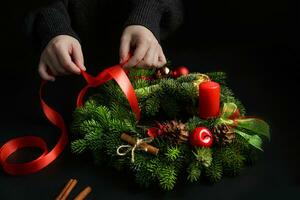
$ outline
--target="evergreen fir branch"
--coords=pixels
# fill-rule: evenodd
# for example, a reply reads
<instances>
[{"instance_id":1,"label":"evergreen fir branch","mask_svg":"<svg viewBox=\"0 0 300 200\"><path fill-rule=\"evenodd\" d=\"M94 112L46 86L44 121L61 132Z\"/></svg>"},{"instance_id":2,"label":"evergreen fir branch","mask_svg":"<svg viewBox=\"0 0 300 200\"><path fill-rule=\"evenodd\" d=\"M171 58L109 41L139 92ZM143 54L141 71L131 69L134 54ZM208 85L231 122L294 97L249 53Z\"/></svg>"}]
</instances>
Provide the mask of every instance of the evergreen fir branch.
<instances>
[{"instance_id":1,"label":"evergreen fir branch","mask_svg":"<svg viewBox=\"0 0 300 200\"><path fill-rule=\"evenodd\" d=\"M258 159L259 154L260 152L255 148L251 145L250 145L246 139L237 134L235 139L232 145L234 145L234 147L232 148L239 150L241 154L245 157L245 164L248 165L253 165Z\"/></svg>"},{"instance_id":2,"label":"evergreen fir branch","mask_svg":"<svg viewBox=\"0 0 300 200\"><path fill-rule=\"evenodd\" d=\"M217 82L222 85L226 85L226 82L227 76L225 72L208 72L210 73L206 73L210 78L212 81Z\"/></svg>"},{"instance_id":3,"label":"evergreen fir branch","mask_svg":"<svg viewBox=\"0 0 300 200\"><path fill-rule=\"evenodd\" d=\"M135 114L130 110L128 108L121 105L117 103L113 102L112 101L110 108L112 116L116 116L120 119L124 120L128 120L132 125L135 125L136 121Z\"/></svg>"},{"instance_id":4,"label":"evergreen fir branch","mask_svg":"<svg viewBox=\"0 0 300 200\"><path fill-rule=\"evenodd\" d=\"M117 152L116 154L117 149L120 145L124 145L120 140L119 138L113 137L108 139L107 139L104 145L104 148L103 149L106 154L113 159L113 156L116 156ZM129 158L129 154L128 154L125 156Z\"/></svg>"},{"instance_id":5,"label":"evergreen fir branch","mask_svg":"<svg viewBox=\"0 0 300 200\"><path fill-rule=\"evenodd\" d=\"M244 165L245 157L238 152L234 147L233 145L228 145L220 150L217 155L217 156L222 163L223 169L225 174L229 176L235 176L239 174Z\"/></svg>"},{"instance_id":6,"label":"evergreen fir branch","mask_svg":"<svg viewBox=\"0 0 300 200\"><path fill-rule=\"evenodd\" d=\"M139 76L149 77L153 76L155 74L156 70L155 68L151 68L147 69L149 68L135 67L137 68L130 68L128 71L128 75L129 77L133 77L134 80L134 77L141 77Z\"/></svg>"},{"instance_id":7,"label":"evergreen fir branch","mask_svg":"<svg viewBox=\"0 0 300 200\"><path fill-rule=\"evenodd\" d=\"M106 142L103 142L104 150L104 151L107 155L112 157L116 156L116 152L117 148L121 145L123 145L123 143L120 138L120 137L122 133L110 132L112 131L107 130L106 134L103 134L103 140Z\"/></svg>"},{"instance_id":8,"label":"evergreen fir branch","mask_svg":"<svg viewBox=\"0 0 300 200\"><path fill-rule=\"evenodd\" d=\"M136 176L136 182L141 186L147 188L155 181L155 179L147 170L143 169L143 170L136 171L135 178Z\"/></svg>"},{"instance_id":9,"label":"evergreen fir branch","mask_svg":"<svg viewBox=\"0 0 300 200\"><path fill-rule=\"evenodd\" d=\"M151 183L152 183L155 181L156 177L156 172L153 171L153 168L157 167L157 163L155 162L151 162L149 158L147 160L147 155L146 157L142 154L141 153L137 153L135 158L135 162L131 163L130 162L131 168L134 172L135 171L136 182L140 185L145 187L149 187Z\"/></svg>"},{"instance_id":10,"label":"evergreen fir branch","mask_svg":"<svg viewBox=\"0 0 300 200\"><path fill-rule=\"evenodd\" d=\"M193 102L194 105L195 103L198 99L198 90L193 83L182 83L180 86L180 88L178 92L179 96L180 94L181 99L182 99L189 102Z\"/></svg>"},{"instance_id":11,"label":"evergreen fir branch","mask_svg":"<svg viewBox=\"0 0 300 200\"><path fill-rule=\"evenodd\" d=\"M76 154L82 154L86 149L86 141L83 139L79 139L74 141L71 143L71 151Z\"/></svg>"},{"instance_id":12,"label":"evergreen fir branch","mask_svg":"<svg viewBox=\"0 0 300 200\"><path fill-rule=\"evenodd\" d=\"M232 90L230 89L226 86L224 85L219 86L221 87L221 102L235 102L235 100Z\"/></svg>"},{"instance_id":13,"label":"evergreen fir branch","mask_svg":"<svg viewBox=\"0 0 300 200\"><path fill-rule=\"evenodd\" d=\"M109 121L109 127L107 127L109 131L111 131L113 133L135 133L137 132L136 128L134 124L132 124L127 120L122 121L118 119L114 119L114 118L110 120Z\"/></svg>"},{"instance_id":14,"label":"evergreen fir branch","mask_svg":"<svg viewBox=\"0 0 300 200\"><path fill-rule=\"evenodd\" d=\"M102 86L103 90L103 94L105 94L108 98L108 102L117 102L122 105L127 106L129 106L128 100L126 98L122 90L121 89L115 82L109 81L109 82Z\"/></svg>"},{"instance_id":15,"label":"evergreen fir branch","mask_svg":"<svg viewBox=\"0 0 300 200\"><path fill-rule=\"evenodd\" d=\"M189 119L185 125L186 129L190 132L191 132L197 127L203 124L204 122L205 121L200 118L196 116L193 116L193 117Z\"/></svg>"},{"instance_id":16,"label":"evergreen fir branch","mask_svg":"<svg viewBox=\"0 0 300 200\"><path fill-rule=\"evenodd\" d=\"M135 155L135 160L134 162L130 162L130 167L132 170L137 172L138 171L142 171L146 169L146 163L147 161L144 155L143 156L140 152L136 152Z\"/></svg>"},{"instance_id":17,"label":"evergreen fir branch","mask_svg":"<svg viewBox=\"0 0 300 200\"><path fill-rule=\"evenodd\" d=\"M136 95L139 100L147 100L149 97L157 95L155 96L161 96L163 95L163 91L160 84L153 84L155 85L150 85L150 86L137 89L135 89L135 91Z\"/></svg>"},{"instance_id":18,"label":"evergreen fir branch","mask_svg":"<svg viewBox=\"0 0 300 200\"><path fill-rule=\"evenodd\" d=\"M155 95L151 97L146 100L145 105L145 114L148 116L155 116L158 112L160 107L160 103L159 98Z\"/></svg>"},{"instance_id":19,"label":"evergreen fir branch","mask_svg":"<svg viewBox=\"0 0 300 200\"><path fill-rule=\"evenodd\" d=\"M161 165L162 166L161 162L158 157L151 159L147 162L146 163L146 167L147 171L151 173L154 177L158 177L158 174L160 170Z\"/></svg>"},{"instance_id":20,"label":"evergreen fir branch","mask_svg":"<svg viewBox=\"0 0 300 200\"><path fill-rule=\"evenodd\" d=\"M196 152L193 152L194 156L195 156L197 161L203 166L205 167L209 167L211 165L212 161L212 150L209 148L196 148Z\"/></svg>"},{"instance_id":21,"label":"evergreen fir branch","mask_svg":"<svg viewBox=\"0 0 300 200\"><path fill-rule=\"evenodd\" d=\"M172 190L174 188L177 178L177 174L174 167L169 165L166 165L159 169L158 178L160 187L165 190Z\"/></svg>"},{"instance_id":22,"label":"evergreen fir branch","mask_svg":"<svg viewBox=\"0 0 300 200\"><path fill-rule=\"evenodd\" d=\"M215 183L221 180L223 175L223 171L222 164L219 160L214 158L212 163L209 167L205 169L205 175L210 182Z\"/></svg>"},{"instance_id":23,"label":"evergreen fir branch","mask_svg":"<svg viewBox=\"0 0 300 200\"><path fill-rule=\"evenodd\" d=\"M195 161L193 162L191 162L188 167L187 169L188 175L187 179L191 182L195 182L199 180L201 175L201 168L199 162Z\"/></svg>"},{"instance_id":24,"label":"evergreen fir branch","mask_svg":"<svg viewBox=\"0 0 300 200\"><path fill-rule=\"evenodd\" d=\"M89 119L93 119L93 115L90 114L90 110L91 111L97 108L94 101L88 100L83 107L76 108L74 112L73 113L73 120L71 129L72 133L78 133L78 130L83 120L84 121Z\"/></svg>"},{"instance_id":25,"label":"evergreen fir branch","mask_svg":"<svg viewBox=\"0 0 300 200\"><path fill-rule=\"evenodd\" d=\"M195 128L200 127L200 126L205 127L209 129L212 129L217 123L217 119L209 119L205 120L200 118L196 116L193 116L193 117L189 119L186 123L186 128L189 132L193 132Z\"/></svg>"},{"instance_id":26,"label":"evergreen fir branch","mask_svg":"<svg viewBox=\"0 0 300 200\"><path fill-rule=\"evenodd\" d=\"M178 89L179 91L180 84L173 79L162 79L160 84L159 84L162 89L164 92L169 94L170 95L174 95L178 94Z\"/></svg>"},{"instance_id":27,"label":"evergreen fir branch","mask_svg":"<svg viewBox=\"0 0 300 200\"><path fill-rule=\"evenodd\" d=\"M103 147L103 140L102 136L103 134L103 130L99 128L97 131L92 131L86 134L84 138L86 141L86 143L88 147L91 151L97 151L98 149L102 149Z\"/></svg>"},{"instance_id":28,"label":"evergreen fir branch","mask_svg":"<svg viewBox=\"0 0 300 200\"><path fill-rule=\"evenodd\" d=\"M108 107L104 106L98 106L96 109L90 112L92 116L93 115L94 115L94 119L100 122L103 128L107 128L109 125L110 119L111 121L112 116L111 112Z\"/></svg>"},{"instance_id":29,"label":"evergreen fir branch","mask_svg":"<svg viewBox=\"0 0 300 200\"><path fill-rule=\"evenodd\" d=\"M150 86L150 82L149 80L141 79L133 79L133 81L131 81L134 88L136 89L148 87Z\"/></svg>"},{"instance_id":30,"label":"evergreen fir branch","mask_svg":"<svg viewBox=\"0 0 300 200\"><path fill-rule=\"evenodd\" d=\"M168 151L169 148L173 147L173 144L170 144L169 140L167 140L163 137L156 137L153 141L152 143L154 147L155 146L160 149L160 151L162 154L163 156L163 154ZM181 147L180 145L179 148ZM161 152L165 152L163 153Z\"/></svg>"},{"instance_id":31,"label":"evergreen fir branch","mask_svg":"<svg viewBox=\"0 0 300 200\"><path fill-rule=\"evenodd\" d=\"M80 130L80 122L86 121L90 119L92 119L98 122L102 125L106 125L110 118L111 118L111 114L109 109L105 106L96 106L96 103L93 101L87 101L84 106L75 110L74 114L74 118L73 127L74 125L73 131L75 128L79 128Z\"/></svg>"},{"instance_id":32,"label":"evergreen fir branch","mask_svg":"<svg viewBox=\"0 0 300 200\"><path fill-rule=\"evenodd\" d=\"M168 148L166 153L165 154L166 158L170 161L175 161L179 158L181 157L181 153L180 149L176 146L172 146Z\"/></svg>"},{"instance_id":33,"label":"evergreen fir branch","mask_svg":"<svg viewBox=\"0 0 300 200\"><path fill-rule=\"evenodd\" d=\"M246 114L246 108L244 106L241 101L235 98L235 101L234 102L237 106L239 110L241 116L245 116Z\"/></svg>"},{"instance_id":34,"label":"evergreen fir branch","mask_svg":"<svg viewBox=\"0 0 300 200\"><path fill-rule=\"evenodd\" d=\"M187 83L192 82L198 79L199 73L191 73L185 76L181 76L176 79L177 82L182 83Z\"/></svg>"},{"instance_id":35,"label":"evergreen fir branch","mask_svg":"<svg viewBox=\"0 0 300 200\"><path fill-rule=\"evenodd\" d=\"M101 123L98 123L100 122L93 120L95 119L89 119L91 120L86 120L82 121L82 122L77 128L77 132L79 132L82 137L83 135L83 137L88 134L91 133L96 133L101 131Z\"/></svg>"},{"instance_id":36,"label":"evergreen fir branch","mask_svg":"<svg viewBox=\"0 0 300 200\"><path fill-rule=\"evenodd\" d=\"M180 104L179 106L176 100L177 99L172 98L168 98L164 97L165 98L161 99L161 105L160 105L162 109L168 118L172 119L173 118L177 118L175 117L179 116L180 108Z\"/></svg>"},{"instance_id":37,"label":"evergreen fir branch","mask_svg":"<svg viewBox=\"0 0 300 200\"><path fill-rule=\"evenodd\" d=\"M251 145L250 145L246 139L241 136L237 134L236 133L235 138L233 141L230 145L233 146L234 149L240 153L244 155L246 155L250 149L252 149Z\"/></svg>"},{"instance_id":38,"label":"evergreen fir branch","mask_svg":"<svg viewBox=\"0 0 300 200\"><path fill-rule=\"evenodd\" d=\"M92 101L96 103L94 104L97 106L103 105L107 105L109 101L108 100L108 96L100 90L97 91L99 92L90 96L88 101Z\"/></svg>"}]
</instances>

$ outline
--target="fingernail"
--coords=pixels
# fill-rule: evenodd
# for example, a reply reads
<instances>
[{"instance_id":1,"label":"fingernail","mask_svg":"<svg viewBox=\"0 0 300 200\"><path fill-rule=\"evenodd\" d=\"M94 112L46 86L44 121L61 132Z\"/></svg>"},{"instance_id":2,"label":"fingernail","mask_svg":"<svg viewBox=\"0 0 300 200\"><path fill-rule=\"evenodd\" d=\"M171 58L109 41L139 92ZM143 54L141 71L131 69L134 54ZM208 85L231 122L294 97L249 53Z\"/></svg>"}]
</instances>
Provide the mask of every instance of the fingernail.
<instances>
[{"instance_id":1,"label":"fingernail","mask_svg":"<svg viewBox=\"0 0 300 200\"><path fill-rule=\"evenodd\" d=\"M83 64L82 67L81 66L82 70L86 71L86 68Z\"/></svg>"},{"instance_id":2,"label":"fingernail","mask_svg":"<svg viewBox=\"0 0 300 200\"><path fill-rule=\"evenodd\" d=\"M119 63L122 63L123 61L123 59L121 57Z\"/></svg>"}]
</instances>

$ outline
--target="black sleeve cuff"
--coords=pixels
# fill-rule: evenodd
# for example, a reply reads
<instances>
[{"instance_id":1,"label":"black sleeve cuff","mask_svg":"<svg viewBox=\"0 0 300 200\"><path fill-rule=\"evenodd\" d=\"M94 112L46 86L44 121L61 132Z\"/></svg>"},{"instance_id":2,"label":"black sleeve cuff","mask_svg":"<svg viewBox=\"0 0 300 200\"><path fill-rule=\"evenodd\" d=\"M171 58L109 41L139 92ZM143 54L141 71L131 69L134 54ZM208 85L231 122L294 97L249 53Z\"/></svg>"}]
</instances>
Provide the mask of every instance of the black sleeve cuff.
<instances>
[{"instance_id":1,"label":"black sleeve cuff","mask_svg":"<svg viewBox=\"0 0 300 200\"><path fill-rule=\"evenodd\" d=\"M69 35L75 38L79 41L80 41L79 37L78 36L74 31L71 26L69 18L69 16L66 16L68 12L63 12L64 10L58 8L56 8L49 7L43 9L35 15L37 15L36 20L34 25L35 27L35 34L36 40L38 44L40 52L42 52L50 40L56 36L61 35Z\"/></svg>"},{"instance_id":2,"label":"black sleeve cuff","mask_svg":"<svg viewBox=\"0 0 300 200\"><path fill-rule=\"evenodd\" d=\"M164 11L164 7L160 1L161 0L134 0L136 1L132 1L133 5L128 18L126 22L125 21L125 26L134 25L141 25L149 29L154 35L157 39L159 42L160 38L160 23L163 11Z\"/></svg>"}]
</instances>

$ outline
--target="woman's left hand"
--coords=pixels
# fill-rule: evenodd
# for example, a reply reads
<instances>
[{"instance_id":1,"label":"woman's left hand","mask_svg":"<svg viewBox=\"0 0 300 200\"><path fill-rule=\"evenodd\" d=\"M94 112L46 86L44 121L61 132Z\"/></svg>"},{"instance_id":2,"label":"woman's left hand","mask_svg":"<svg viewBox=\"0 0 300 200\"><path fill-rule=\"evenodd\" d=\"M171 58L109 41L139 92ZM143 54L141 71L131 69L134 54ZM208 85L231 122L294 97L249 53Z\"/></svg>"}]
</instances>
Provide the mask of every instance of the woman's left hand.
<instances>
[{"instance_id":1,"label":"woman's left hand","mask_svg":"<svg viewBox=\"0 0 300 200\"><path fill-rule=\"evenodd\" d=\"M124 66L125 67L133 67L135 66L152 68L153 67L160 67L166 64L166 59L160 44L155 37L152 32L143 26L139 25L130 25L125 28L122 35L121 39L120 48L120 63L127 59L126 58L131 51L134 52L132 56Z\"/></svg>"}]
</instances>

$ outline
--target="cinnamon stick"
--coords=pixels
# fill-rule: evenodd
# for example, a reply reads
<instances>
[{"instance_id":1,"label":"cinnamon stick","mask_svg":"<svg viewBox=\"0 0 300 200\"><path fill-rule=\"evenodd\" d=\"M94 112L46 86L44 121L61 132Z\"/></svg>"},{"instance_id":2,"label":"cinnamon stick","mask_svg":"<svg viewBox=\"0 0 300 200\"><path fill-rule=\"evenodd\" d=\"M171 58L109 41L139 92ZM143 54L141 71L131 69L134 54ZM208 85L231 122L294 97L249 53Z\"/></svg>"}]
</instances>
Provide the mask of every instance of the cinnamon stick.
<instances>
[{"instance_id":1,"label":"cinnamon stick","mask_svg":"<svg viewBox=\"0 0 300 200\"><path fill-rule=\"evenodd\" d=\"M139 146L139 148L154 155L157 155L159 151L159 149L151 145L144 142L142 142ZM124 132L121 136L121 139L127 142L132 145L135 145L137 140L137 139L125 133Z\"/></svg>"},{"instance_id":2,"label":"cinnamon stick","mask_svg":"<svg viewBox=\"0 0 300 200\"><path fill-rule=\"evenodd\" d=\"M70 186L74 179L70 179L66 185L65 185L63 189L60 193L56 198L56 200L60 200L61 198L64 194L69 186Z\"/></svg>"},{"instance_id":3,"label":"cinnamon stick","mask_svg":"<svg viewBox=\"0 0 300 200\"><path fill-rule=\"evenodd\" d=\"M85 198L92 190L90 186L87 186L84 190L79 193L74 199L75 200L81 200L85 199Z\"/></svg>"},{"instance_id":4,"label":"cinnamon stick","mask_svg":"<svg viewBox=\"0 0 300 200\"><path fill-rule=\"evenodd\" d=\"M76 185L77 184L77 180L75 179L70 179L72 180L68 187L66 188L60 199L56 199L59 200L66 200L66 199L69 195Z\"/></svg>"}]
</instances>

